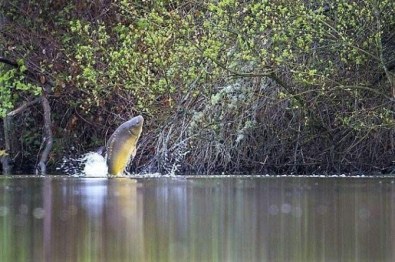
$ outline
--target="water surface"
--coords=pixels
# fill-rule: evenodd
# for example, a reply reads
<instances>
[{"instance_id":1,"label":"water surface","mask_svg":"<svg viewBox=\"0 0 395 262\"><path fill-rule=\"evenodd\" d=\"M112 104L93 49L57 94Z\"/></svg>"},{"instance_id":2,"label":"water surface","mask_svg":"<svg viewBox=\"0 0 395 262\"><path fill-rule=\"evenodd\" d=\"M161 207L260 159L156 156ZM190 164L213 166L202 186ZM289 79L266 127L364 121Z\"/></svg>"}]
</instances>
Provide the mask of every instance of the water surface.
<instances>
[{"instance_id":1,"label":"water surface","mask_svg":"<svg viewBox=\"0 0 395 262\"><path fill-rule=\"evenodd\" d=\"M0 261L395 261L395 178L287 178L283 177L253 178L185 178L181 177L165 178L90 178L57 177L0 177Z\"/></svg>"}]
</instances>

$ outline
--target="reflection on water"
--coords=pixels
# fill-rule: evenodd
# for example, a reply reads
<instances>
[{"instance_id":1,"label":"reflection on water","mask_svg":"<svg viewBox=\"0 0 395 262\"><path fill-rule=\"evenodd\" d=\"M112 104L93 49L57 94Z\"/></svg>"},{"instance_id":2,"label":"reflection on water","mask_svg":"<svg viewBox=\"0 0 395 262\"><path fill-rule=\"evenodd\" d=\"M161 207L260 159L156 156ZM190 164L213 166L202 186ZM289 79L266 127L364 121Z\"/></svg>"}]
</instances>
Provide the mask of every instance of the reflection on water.
<instances>
[{"instance_id":1,"label":"reflection on water","mask_svg":"<svg viewBox=\"0 0 395 262\"><path fill-rule=\"evenodd\" d=\"M4 178L0 179L0 261L395 261L395 185L393 179L344 179L294 178L200 178L110 179L50 177L44 178Z\"/></svg>"}]
</instances>

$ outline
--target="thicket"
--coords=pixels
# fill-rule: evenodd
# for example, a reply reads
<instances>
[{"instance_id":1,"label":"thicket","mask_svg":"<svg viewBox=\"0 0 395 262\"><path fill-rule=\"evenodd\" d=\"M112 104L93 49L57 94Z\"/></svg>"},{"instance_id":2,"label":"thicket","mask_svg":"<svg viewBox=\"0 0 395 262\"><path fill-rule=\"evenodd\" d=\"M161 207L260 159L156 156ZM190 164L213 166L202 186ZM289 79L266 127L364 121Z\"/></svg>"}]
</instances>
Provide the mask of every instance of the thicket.
<instances>
[{"instance_id":1,"label":"thicket","mask_svg":"<svg viewBox=\"0 0 395 262\"><path fill-rule=\"evenodd\" d=\"M117 125L136 114L141 114L147 119L133 166L135 171L181 172L186 171L208 172L219 171L311 172L392 171L394 166L395 140L395 2L390 0L316 1L299 0L255 1L220 0L214 1L128 1L124 0L84 1L24 1L12 0L0 4L0 57L4 58L0 66L0 113L3 119L5 137L10 131L13 137L3 140L2 153L13 160L15 170L25 168L33 169L40 159L54 168L65 155L82 153L103 145ZM47 158L42 158L42 151L48 148L48 137L54 137ZM48 101L49 117L40 101Z\"/></svg>"}]
</instances>

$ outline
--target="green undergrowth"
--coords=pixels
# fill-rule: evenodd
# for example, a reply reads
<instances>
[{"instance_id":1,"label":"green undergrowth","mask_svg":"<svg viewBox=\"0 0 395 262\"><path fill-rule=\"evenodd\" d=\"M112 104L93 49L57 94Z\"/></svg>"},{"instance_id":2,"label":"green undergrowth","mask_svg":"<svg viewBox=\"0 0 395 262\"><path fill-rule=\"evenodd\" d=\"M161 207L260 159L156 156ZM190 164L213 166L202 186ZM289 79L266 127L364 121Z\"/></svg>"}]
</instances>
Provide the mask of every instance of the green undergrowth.
<instances>
[{"instance_id":1,"label":"green undergrowth","mask_svg":"<svg viewBox=\"0 0 395 262\"><path fill-rule=\"evenodd\" d=\"M72 148L72 154L79 154L103 145L118 125L134 115L142 114L146 120L137 155L132 166L133 170L150 172L273 171L315 172L323 171L390 170L393 165L395 127L394 108L395 86L394 74L395 56L394 52L395 4L391 1L301 1L241 1L227 0L194 2L176 1L121 1L83 3L58 0L43 4L13 0L0 4L2 12L0 31L1 55L22 62L18 70L1 64L0 77L0 112L3 116L25 101L40 94L46 84L50 83L49 97L53 116L54 147L49 162L54 167ZM14 146L15 161L22 155L36 155L40 153L40 143L35 142L37 133L22 135L23 129L17 129L16 134L20 139ZM16 118L14 123L17 127L33 121L38 126L29 130L39 130L42 119L40 115L26 112ZM23 73L26 69L36 77L27 79Z\"/></svg>"}]
</instances>

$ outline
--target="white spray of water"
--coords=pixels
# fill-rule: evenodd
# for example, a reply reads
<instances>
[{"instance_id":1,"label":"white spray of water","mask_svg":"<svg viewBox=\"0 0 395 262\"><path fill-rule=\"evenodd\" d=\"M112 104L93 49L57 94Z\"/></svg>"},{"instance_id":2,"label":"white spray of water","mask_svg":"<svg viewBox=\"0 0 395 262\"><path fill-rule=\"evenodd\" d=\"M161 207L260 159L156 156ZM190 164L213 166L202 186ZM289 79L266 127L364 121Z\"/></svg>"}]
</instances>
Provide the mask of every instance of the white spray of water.
<instances>
[{"instance_id":1,"label":"white spray of water","mask_svg":"<svg viewBox=\"0 0 395 262\"><path fill-rule=\"evenodd\" d=\"M62 163L57 169L68 175L76 177L92 177L94 178L111 177L108 173L108 167L106 163L106 159L100 154L96 152L89 152L79 157L74 158L70 157L64 157ZM160 173L151 173L135 174L131 174L125 171L120 177L148 178L158 177L162 177L164 175ZM174 177L178 166L173 165L171 172L164 176L170 177Z\"/></svg>"},{"instance_id":2,"label":"white spray of water","mask_svg":"<svg viewBox=\"0 0 395 262\"><path fill-rule=\"evenodd\" d=\"M82 171L83 175L87 176L88 177L103 177L107 176L108 172L108 169L105 158L101 155L95 152L89 152L82 156L81 161L86 164L85 165L83 170Z\"/></svg>"},{"instance_id":3,"label":"white spray of water","mask_svg":"<svg viewBox=\"0 0 395 262\"><path fill-rule=\"evenodd\" d=\"M107 177L108 169L105 158L97 152L89 152L79 157L75 158L71 157L64 157L61 165L57 169L68 175L80 177Z\"/></svg>"}]
</instances>

